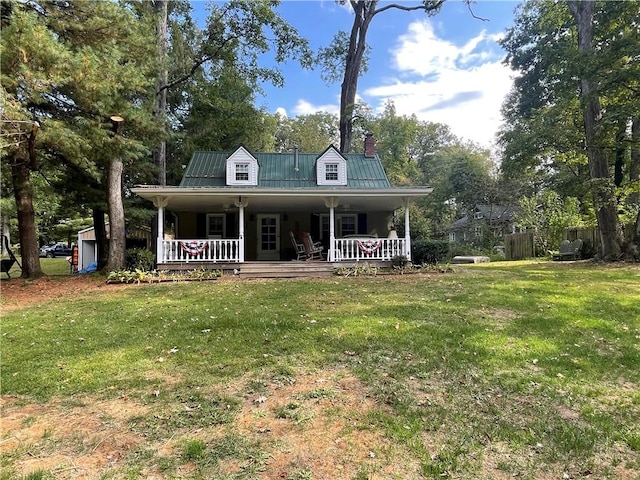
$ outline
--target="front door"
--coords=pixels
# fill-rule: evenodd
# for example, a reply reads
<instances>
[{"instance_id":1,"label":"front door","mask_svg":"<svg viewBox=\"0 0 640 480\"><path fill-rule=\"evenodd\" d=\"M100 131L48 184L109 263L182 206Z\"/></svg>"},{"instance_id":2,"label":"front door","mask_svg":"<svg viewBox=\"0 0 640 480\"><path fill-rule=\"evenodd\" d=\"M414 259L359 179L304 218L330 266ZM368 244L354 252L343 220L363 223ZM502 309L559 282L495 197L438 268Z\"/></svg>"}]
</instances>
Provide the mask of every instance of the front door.
<instances>
[{"instance_id":1,"label":"front door","mask_svg":"<svg viewBox=\"0 0 640 480\"><path fill-rule=\"evenodd\" d=\"M260 261L278 261L280 258L280 234L279 215L257 214L258 229L258 233L257 243L258 241L257 258Z\"/></svg>"}]
</instances>

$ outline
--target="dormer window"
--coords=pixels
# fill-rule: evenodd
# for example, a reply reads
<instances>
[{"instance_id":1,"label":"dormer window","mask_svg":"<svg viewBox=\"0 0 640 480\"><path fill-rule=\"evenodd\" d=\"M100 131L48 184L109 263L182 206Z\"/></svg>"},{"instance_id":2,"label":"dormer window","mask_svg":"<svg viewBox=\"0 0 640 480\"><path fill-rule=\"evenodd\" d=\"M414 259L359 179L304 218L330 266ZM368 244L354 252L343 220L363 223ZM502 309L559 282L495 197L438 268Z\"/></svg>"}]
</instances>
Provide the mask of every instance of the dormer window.
<instances>
[{"instance_id":1,"label":"dormer window","mask_svg":"<svg viewBox=\"0 0 640 480\"><path fill-rule=\"evenodd\" d=\"M242 185L252 185L254 186L258 184L258 172L259 166L257 161L244 147L240 147L226 159L226 173L227 185L233 186Z\"/></svg>"},{"instance_id":2,"label":"dormer window","mask_svg":"<svg viewBox=\"0 0 640 480\"><path fill-rule=\"evenodd\" d=\"M317 185L337 185L342 186L347 185L347 161L332 145L317 159L316 167Z\"/></svg>"},{"instance_id":3,"label":"dormer window","mask_svg":"<svg viewBox=\"0 0 640 480\"><path fill-rule=\"evenodd\" d=\"M235 164L235 178L237 182L245 182L249 180L249 164L247 163L239 163Z\"/></svg>"},{"instance_id":4,"label":"dormer window","mask_svg":"<svg viewBox=\"0 0 640 480\"><path fill-rule=\"evenodd\" d=\"M338 181L339 177L338 172L338 164L336 163L329 163L325 164L325 178L327 182L333 182Z\"/></svg>"}]
</instances>

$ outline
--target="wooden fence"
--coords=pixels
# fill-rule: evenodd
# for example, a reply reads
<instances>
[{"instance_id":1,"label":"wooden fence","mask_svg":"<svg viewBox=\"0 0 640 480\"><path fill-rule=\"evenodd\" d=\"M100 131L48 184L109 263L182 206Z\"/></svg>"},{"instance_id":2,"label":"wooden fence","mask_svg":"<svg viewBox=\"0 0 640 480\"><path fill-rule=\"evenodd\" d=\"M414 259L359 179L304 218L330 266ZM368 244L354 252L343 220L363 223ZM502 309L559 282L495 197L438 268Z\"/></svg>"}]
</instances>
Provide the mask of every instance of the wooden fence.
<instances>
[{"instance_id":1,"label":"wooden fence","mask_svg":"<svg viewBox=\"0 0 640 480\"><path fill-rule=\"evenodd\" d=\"M592 258L601 253L601 241L598 227L573 227L565 229L564 238L571 241L579 238L583 240L583 245L581 254L582 258ZM516 260L535 257L533 235L532 231L522 233L505 235L505 258L508 260ZM628 241L633 235L634 224L623 225L624 236Z\"/></svg>"},{"instance_id":2,"label":"wooden fence","mask_svg":"<svg viewBox=\"0 0 640 480\"><path fill-rule=\"evenodd\" d=\"M505 258L508 260L517 260L534 257L535 256L534 245L534 237L533 232L525 232L521 233L511 234L505 235Z\"/></svg>"}]
</instances>

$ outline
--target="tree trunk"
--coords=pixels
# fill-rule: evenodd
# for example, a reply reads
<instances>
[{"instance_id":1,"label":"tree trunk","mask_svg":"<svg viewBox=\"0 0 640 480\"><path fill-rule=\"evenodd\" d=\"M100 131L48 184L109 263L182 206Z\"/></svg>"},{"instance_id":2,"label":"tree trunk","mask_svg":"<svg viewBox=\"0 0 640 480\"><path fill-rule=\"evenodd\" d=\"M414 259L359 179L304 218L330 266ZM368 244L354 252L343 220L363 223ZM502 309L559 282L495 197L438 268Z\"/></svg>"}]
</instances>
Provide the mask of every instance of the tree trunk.
<instances>
[{"instance_id":1,"label":"tree trunk","mask_svg":"<svg viewBox=\"0 0 640 480\"><path fill-rule=\"evenodd\" d=\"M20 242L20 254L22 258L22 278L32 278L44 276L41 266L39 256L39 248L33 204L33 191L30 179L31 171L36 170L37 166L35 151L35 138L40 124L34 122L27 141L27 148L20 146L11 162L12 180L16 204L19 236Z\"/></svg>"},{"instance_id":2,"label":"tree trunk","mask_svg":"<svg viewBox=\"0 0 640 480\"><path fill-rule=\"evenodd\" d=\"M352 124L358 80L363 57L366 47L366 35L371 21L376 12L375 8L378 1L359 1L351 0L355 16L351 32L348 51L345 66L345 73L341 88L339 128L340 136L340 153L349 153L351 146Z\"/></svg>"},{"instance_id":3,"label":"tree trunk","mask_svg":"<svg viewBox=\"0 0 640 480\"><path fill-rule=\"evenodd\" d=\"M20 243L20 254L22 258L22 278L32 278L39 277L44 275L41 267L39 256L39 248L35 220L35 214L33 206L33 192L30 180L30 170L26 162L17 157L12 164L12 179L17 211L18 228Z\"/></svg>"},{"instance_id":4,"label":"tree trunk","mask_svg":"<svg viewBox=\"0 0 640 480\"><path fill-rule=\"evenodd\" d=\"M633 239L635 243L640 244L640 192L638 191L640 188L640 116L637 116L632 119L631 142L631 162L629 170L629 176L630 184L635 187L636 191L629 196L629 203L636 206L638 208L638 212L635 224Z\"/></svg>"},{"instance_id":5,"label":"tree trunk","mask_svg":"<svg viewBox=\"0 0 640 480\"><path fill-rule=\"evenodd\" d=\"M586 147L598 226L600 231L602 249L600 254L604 260L614 261L620 258L622 247L622 241L617 212L617 203L615 195L614 186L609 170L604 143L599 135L601 116L601 107L597 91L597 85L592 73L582 73L580 80L580 96L583 108ZM593 40L592 40L594 1L578 1L572 0L567 2L569 9L575 20L578 31L578 43L579 51L587 58L593 53Z\"/></svg>"},{"instance_id":6,"label":"tree trunk","mask_svg":"<svg viewBox=\"0 0 640 480\"><path fill-rule=\"evenodd\" d=\"M97 207L92 209L93 220L97 251L97 256L96 260L97 264L97 269L100 271L106 268L108 260L108 253L109 249L105 221L105 213L103 209Z\"/></svg>"},{"instance_id":7,"label":"tree trunk","mask_svg":"<svg viewBox=\"0 0 640 480\"><path fill-rule=\"evenodd\" d=\"M166 123L167 91L166 86L168 82L167 57L168 43L167 34L168 30L168 0L154 0L154 11L157 21L156 30L157 51L158 59L158 72L156 82L155 115L157 123L163 126L163 131ZM154 163L158 166L158 181L159 185L166 185L166 142L164 137L153 154Z\"/></svg>"},{"instance_id":8,"label":"tree trunk","mask_svg":"<svg viewBox=\"0 0 640 480\"><path fill-rule=\"evenodd\" d=\"M618 121L618 126L615 137L616 146L615 149L614 178L614 183L616 187L622 186L624 179L624 169L626 148L625 141L627 138L627 118L623 118Z\"/></svg>"},{"instance_id":9,"label":"tree trunk","mask_svg":"<svg viewBox=\"0 0 640 480\"><path fill-rule=\"evenodd\" d=\"M109 221L109 250L108 263L107 267L108 271L115 271L123 269L126 265L125 252L126 244L124 211L122 199L122 185L123 163L121 159L117 158L110 162L108 177L108 199Z\"/></svg>"}]
</instances>

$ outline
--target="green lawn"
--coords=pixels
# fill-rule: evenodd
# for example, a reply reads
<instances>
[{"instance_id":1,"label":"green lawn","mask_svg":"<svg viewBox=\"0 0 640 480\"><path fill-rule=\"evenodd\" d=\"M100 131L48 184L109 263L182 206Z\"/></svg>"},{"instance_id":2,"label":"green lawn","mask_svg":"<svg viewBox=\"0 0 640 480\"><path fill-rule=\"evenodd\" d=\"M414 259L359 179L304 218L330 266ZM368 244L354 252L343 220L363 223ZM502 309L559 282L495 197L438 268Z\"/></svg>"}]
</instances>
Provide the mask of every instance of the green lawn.
<instances>
[{"instance_id":1,"label":"green lawn","mask_svg":"<svg viewBox=\"0 0 640 480\"><path fill-rule=\"evenodd\" d=\"M44 273L51 276L66 275L70 275L70 263L63 257L58 257L56 258L40 258L41 267ZM13 279L21 276L21 270L19 265L14 263L9 273ZM22 265L22 258L17 257L18 262ZM6 279L6 274L3 273L1 278Z\"/></svg>"},{"instance_id":2,"label":"green lawn","mask_svg":"<svg viewBox=\"0 0 640 480\"><path fill-rule=\"evenodd\" d=\"M101 468L99 478L272 478L305 479L344 478L526 478L640 478L640 266L583 263L505 262L455 267L453 273L302 280L238 281L234 280L107 287L98 291L4 313L0 340L2 395L12 396L11 407L39 405L77 414L90 406L124 399L137 408L118 425L137 439L119 461ZM46 456L62 448L68 456L86 454L87 444L51 432L33 441L30 448L2 449L2 479L28 474L24 461L29 455ZM28 478L71 478L63 466L47 465ZM302 452L301 440L317 444L318 455ZM342 455L341 465L329 468Z\"/></svg>"}]
</instances>

